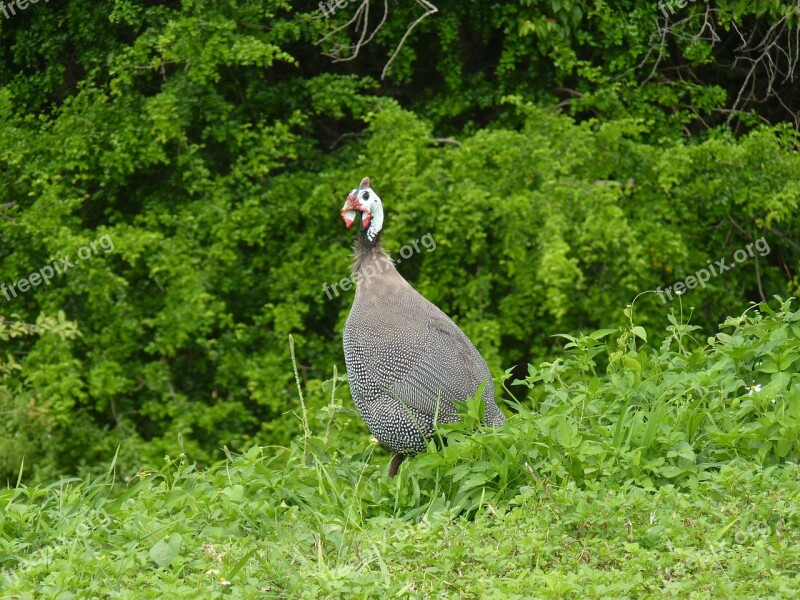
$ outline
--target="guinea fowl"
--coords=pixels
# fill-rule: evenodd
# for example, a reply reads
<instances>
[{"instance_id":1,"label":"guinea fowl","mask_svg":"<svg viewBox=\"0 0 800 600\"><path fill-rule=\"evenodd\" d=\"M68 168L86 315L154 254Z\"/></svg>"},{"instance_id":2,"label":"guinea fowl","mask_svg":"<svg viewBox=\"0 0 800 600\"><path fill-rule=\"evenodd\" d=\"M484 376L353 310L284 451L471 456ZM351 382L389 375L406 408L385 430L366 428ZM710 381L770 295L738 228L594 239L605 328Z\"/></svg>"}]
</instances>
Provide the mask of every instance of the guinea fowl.
<instances>
[{"instance_id":1,"label":"guinea fowl","mask_svg":"<svg viewBox=\"0 0 800 600\"><path fill-rule=\"evenodd\" d=\"M495 402L491 374L483 358L467 337L449 317L415 290L397 271L392 261L382 248L381 237L384 215L381 200L371 188L367 177L349 194L341 213L348 229L362 212L361 226L355 248L356 293L344 328L343 345L351 392L356 406L370 431L380 443L394 451L388 474L393 477L404 457L424 451L436 424L460 420L455 402L463 402L485 384L482 396L485 406L485 420L489 425L499 426L506 420Z\"/></svg>"}]
</instances>

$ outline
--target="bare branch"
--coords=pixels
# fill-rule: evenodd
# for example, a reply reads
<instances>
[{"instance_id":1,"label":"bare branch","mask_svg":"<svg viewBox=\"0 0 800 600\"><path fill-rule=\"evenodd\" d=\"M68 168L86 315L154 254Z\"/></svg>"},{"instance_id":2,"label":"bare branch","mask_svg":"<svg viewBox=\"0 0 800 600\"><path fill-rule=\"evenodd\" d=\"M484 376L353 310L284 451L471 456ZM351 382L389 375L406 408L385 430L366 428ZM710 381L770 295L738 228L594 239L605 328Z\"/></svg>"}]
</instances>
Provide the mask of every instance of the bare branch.
<instances>
[{"instance_id":1,"label":"bare branch","mask_svg":"<svg viewBox=\"0 0 800 600\"><path fill-rule=\"evenodd\" d=\"M382 81L385 77L388 70L403 46L406 40L413 30L426 18L438 12L438 8L426 0L415 0L427 11L412 24L405 33L395 51L385 66L382 73L381 77Z\"/></svg>"},{"instance_id":2,"label":"bare branch","mask_svg":"<svg viewBox=\"0 0 800 600\"><path fill-rule=\"evenodd\" d=\"M359 54L362 48L373 40L378 32L382 29L388 18L388 0L384 0L384 11L381 19L374 28L370 29L369 20L370 0L363 0L356 11L352 18L342 25L338 26L318 40L314 45L319 45L330 40L334 36L352 27L354 32L358 37L357 42L348 44L336 43L323 55L333 58L333 62L342 62L354 60ZM385 79L387 72L412 32L424 19L438 12L438 8L428 0L415 0L415 2L424 8L425 12L410 25L384 67L380 79Z\"/></svg>"},{"instance_id":3,"label":"bare branch","mask_svg":"<svg viewBox=\"0 0 800 600\"><path fill-rule=\"evenodd\" d=\"M800 25L783 15L768 23L760 20L747 32L740 25L725 16L724 21L732 29L725 44L731 41L735 44L732 70L739 69L742 74L741 83L732 103L727 109L713 109L714 112L727 114L728 123L741 116L745 110L753 105L775 102L790 115L796 127L800 128L800 113L790 100L796 71L800 62ZM662 63L667 53L667 45L670 37L683 46L701 42L708 44L712 49L723 44L723 28L718 24L723 18L719 9L708 6L701 11L692 11L680 20L672 21L669 16L656 18L656 27L650 39L650 47L638 64L630 70L620 74L618 78L622 78L649 65L649 73L643 79L644 84L653 79L657 73L668 74L680 80L691 80L703 84L692 64L685 60L680 64L664 67ZM712 123L703 123L708 127ZM764 121L763 115L758 115Z\"/></svg>"},{"instance_id":4,"label":"bare branch","mask_svg":"<svg viewBox=\"0 0 800 600\"><path fill-rule=\"evenodd\" d=\"M449 144L454 145L458 147L462 147L462 143L455 139L451 138L434 138L430 142L441 144Z\"/></svg>"},{"instance_id":5,"label":"bare branch","mask_svg":"<svg viewBox=\"0 0 800 600\"><path fill-rule=\"evenodd\" d=\"M363 0L353 17L346 23L336 28L315 43L315 45L319 45L330 38L334 35L346 29L355 23L354 32L361 30L360 39L356 44L336 44L330 52L323 53L327 56L334 59L334 62L342 62L355 59L359 54L361 47L371 42L377 33L384 25L388 16L388 0L384 0L384 13L382 19L373 30L369 37L365 39L369 26L369 8L370 0ZM349 56L343 56L346 52Z\"/></svg>"}]
</instances>

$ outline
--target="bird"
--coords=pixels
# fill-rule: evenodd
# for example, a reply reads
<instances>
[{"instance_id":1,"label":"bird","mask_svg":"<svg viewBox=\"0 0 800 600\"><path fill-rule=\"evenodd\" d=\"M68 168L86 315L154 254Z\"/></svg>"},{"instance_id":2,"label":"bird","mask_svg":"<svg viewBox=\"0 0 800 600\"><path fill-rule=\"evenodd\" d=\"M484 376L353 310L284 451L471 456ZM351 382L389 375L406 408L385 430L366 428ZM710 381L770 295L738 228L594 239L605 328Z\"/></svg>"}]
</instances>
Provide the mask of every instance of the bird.
<instances>
[{"instance_id":1,"label":"bird","mask_svg":"<svg viewBox=\"0 0 800 600\"><path fill-rule=\"evenodd\" d=\"M382 245L384 210L381 199L371 187L370 178L364 177L359 186L350 192L340 213L348 230L361 212L361 222L355 245L355 294L343 333L343 349L352 398L367 427L379 443L393 451L388 476L394 477L404 459L424 451L437 423L455 422L460 419L457 403L464 402L482 387L486 423L497 428L507 420L495 402L491 372L482 356L469 339L447 315L413 288L397 270Z\"/></svg>"}]
</instances>

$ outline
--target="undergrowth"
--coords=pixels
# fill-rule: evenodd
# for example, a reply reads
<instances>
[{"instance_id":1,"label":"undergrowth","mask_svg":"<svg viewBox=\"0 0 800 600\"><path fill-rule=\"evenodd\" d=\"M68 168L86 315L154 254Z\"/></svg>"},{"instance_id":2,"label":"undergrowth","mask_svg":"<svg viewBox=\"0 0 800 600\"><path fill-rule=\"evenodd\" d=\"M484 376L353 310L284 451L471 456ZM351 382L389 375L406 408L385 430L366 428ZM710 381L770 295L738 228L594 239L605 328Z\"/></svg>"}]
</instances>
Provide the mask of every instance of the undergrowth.
<instances>
[{"instance_id":1,"label":"undergrowth","mask_svg":"<svg viewBox=\"0 0 800 600\"><path fill-rule=\"evenodd\" d=\"M613 597L696 593L705 598L749 594L784 598L797 589L800 566L799 456L800 452L800 312L779 298L774 308L763 304L725 322L716 336L703 340L681 314L671 315L666 342L653 349L629 306L627 326L568 337L564 356L530 369L526 379L498 378L513 414L500 430L480 427L480 399L466 402L462 422L441 426L428 452L404 463L396 479L386 477L387 455L380 447L352 435L348 422L353 410L336 372L329 385L330 403L322 409L302 405L303 434L286 447L257 447L204 469L182 454L121 479L113 463L104 478L72 478L34 487L19 486L0 492L0 582L3 598L140 597L150 598L228 595L235 597Z\"/></svg>"}]
</instances>

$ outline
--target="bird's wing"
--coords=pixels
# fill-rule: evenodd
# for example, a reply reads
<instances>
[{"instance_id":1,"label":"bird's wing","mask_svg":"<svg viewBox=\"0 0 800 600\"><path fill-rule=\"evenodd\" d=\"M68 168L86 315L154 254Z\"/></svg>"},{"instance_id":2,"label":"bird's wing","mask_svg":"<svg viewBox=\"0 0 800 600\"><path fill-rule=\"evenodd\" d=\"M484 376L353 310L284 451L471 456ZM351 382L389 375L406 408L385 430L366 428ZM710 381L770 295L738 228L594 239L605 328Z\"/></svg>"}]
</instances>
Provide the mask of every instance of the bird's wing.
<instances>
[{"instance_id":1,"label":"bird's wing","mask_svg":"<svg viewBox=\"0 0 800 600\"><path fill-rule=\"evenodd\" d=\"M486 401L493 401L494 395L490 372L484 360L463 332L441 310L414 291L416 297L412 303L403 302L404 298L397 298L381 331L363 332L365 344L364 365L366 377L373 379L381 389L403 402L412 410L432 417L436 414L438 421L450 421L458 418L458 412L453 402L462 402L474 393L483 382L488 382L483 395Z\"/></svg>"}]
</instances>

